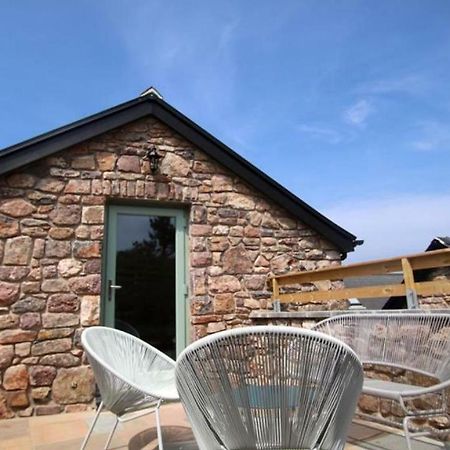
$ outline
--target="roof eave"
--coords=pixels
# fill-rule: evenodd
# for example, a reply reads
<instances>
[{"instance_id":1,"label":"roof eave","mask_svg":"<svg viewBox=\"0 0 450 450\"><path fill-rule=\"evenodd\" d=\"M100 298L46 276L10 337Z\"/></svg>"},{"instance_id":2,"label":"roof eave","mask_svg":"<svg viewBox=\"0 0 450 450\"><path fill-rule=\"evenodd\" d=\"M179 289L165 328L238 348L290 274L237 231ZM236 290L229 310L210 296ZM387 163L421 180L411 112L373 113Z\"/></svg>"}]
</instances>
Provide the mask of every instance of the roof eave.
<instances>
[{"instance_id":1,"label":"roof eave","mask_svg":"<svg viewBox=\"0 0 450 450\"><path fill-rule=\"evenodd\" d=\"M274 201L289 211L300 220L321 234L336 246L342 253L352 252L358 243L355 236L328 219L257 168L163 100L153 95L145 95L132 100L23 142L7 148L0 152L0 175L7 173L46 157L71 146L78 144L136 120L151 115L165 123L214 159L228 168L258 190L263 192Z\"/></svg>"},{"instance_id":2,"label":"roof eave","mask_svg":"<svg viewBox=\"0 0 450 450\"><path fill-rule=\"evenodd\" d=\"M152 103L144 98L138 98L133 100L64 126L4 149L0 153L0 176L18 168L55 153L71 146L75 145L143 117L152 114Z\"/></svg>"}]
</instances>

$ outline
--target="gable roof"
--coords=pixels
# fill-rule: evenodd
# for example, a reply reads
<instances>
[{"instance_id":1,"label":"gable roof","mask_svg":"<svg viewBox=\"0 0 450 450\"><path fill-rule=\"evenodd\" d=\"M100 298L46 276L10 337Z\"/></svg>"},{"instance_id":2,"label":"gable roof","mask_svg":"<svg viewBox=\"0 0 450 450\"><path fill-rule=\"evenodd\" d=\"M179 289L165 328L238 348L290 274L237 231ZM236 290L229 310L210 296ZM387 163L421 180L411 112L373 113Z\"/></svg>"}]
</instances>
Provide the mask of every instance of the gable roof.
<instances>
[{"instance_id":1,"label":"gable roof","mask_svg":"<svg viewBox=\"0 0 450 450\"><path fill-rule=\"evenodd\" d=\"M0 176L40 159L119 127L147 116L153 116L177 132L212 158L226 167L276 203L288 211L295 217L318 232L332 243L343 253L353 251L356 245L360 245L363 241L358 241L355 236L327 218L264 173L170 105L151 90L148 93L129 101L12 146L0 151Z\"/></svg>"}]
</instances>

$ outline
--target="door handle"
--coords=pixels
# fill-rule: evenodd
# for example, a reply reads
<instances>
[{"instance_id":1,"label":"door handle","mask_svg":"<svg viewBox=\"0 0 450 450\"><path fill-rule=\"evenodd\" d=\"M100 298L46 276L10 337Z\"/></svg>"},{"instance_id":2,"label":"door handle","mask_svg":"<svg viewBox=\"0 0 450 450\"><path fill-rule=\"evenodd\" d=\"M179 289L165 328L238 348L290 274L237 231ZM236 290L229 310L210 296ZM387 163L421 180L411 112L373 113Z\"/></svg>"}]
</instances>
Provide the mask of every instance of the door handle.
<instances>
[{"instance_id":1,"label":"door handle","mask_svg":"<svg viewBox=\"0 0 450 450\"><path fill-rule=\"evenodd\" d=\"M112 296L113 290L117 290L122 288L122 286L120 285L113 284L112 280L108 280L108 301L112 301Z\"/></svg>"}]
</instances>

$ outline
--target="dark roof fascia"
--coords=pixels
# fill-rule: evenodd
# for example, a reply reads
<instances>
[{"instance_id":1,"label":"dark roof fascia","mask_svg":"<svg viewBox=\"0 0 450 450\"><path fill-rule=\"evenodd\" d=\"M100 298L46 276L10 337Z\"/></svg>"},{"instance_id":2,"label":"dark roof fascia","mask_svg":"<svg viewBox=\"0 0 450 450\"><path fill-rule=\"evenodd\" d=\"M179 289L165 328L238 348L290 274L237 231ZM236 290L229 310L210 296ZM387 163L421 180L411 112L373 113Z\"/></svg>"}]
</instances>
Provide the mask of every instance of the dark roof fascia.
<instances>
[{"instance_id":1,"label":"dark roof fascia","mask_svg":"<svg viewBox=\"0 0 450 450\"><path fill-rule=\"evenodd\" d=\"M152 115L173 129L206 153L211 157L228 168L265 195L286 209L303 222L324 236L343 252L353 251L357 244L355 236L342 228L318 212L257 168L163 100L151 95L143 96L54 130L0 151L0 174L4 174L69 147L75 145L121 126L149 115Z\"/></svg>"},{"instance_id":2,"label":"dark roof fascia","mask_svg":"<svg viewBox=\"0 0 450 450\"><path fill-rule=\"evenodd\" d=\"M20 143L4 149L0 151L0 175L5 174L13 170L55 153L71 146L75 145L138 119L146 116L152 114L152 103L142 97L122 104L56 129Z\"/></svg>"},{"instance_id":3,"label":"dark roof fascia","mask_svg":"<svg viewBox=\"0 0 450 450\"><path fill-rule=\"evenodd\" d=\"M354 250L356 237L324 216L235 152L174 108L159 99L155 99L154 115L162 121L177 131L187 139L195 144L213 158L240 176L247 182L292 213L303 222L330 239L341 251L348 252Z\"/></svg>"}]
</instances>

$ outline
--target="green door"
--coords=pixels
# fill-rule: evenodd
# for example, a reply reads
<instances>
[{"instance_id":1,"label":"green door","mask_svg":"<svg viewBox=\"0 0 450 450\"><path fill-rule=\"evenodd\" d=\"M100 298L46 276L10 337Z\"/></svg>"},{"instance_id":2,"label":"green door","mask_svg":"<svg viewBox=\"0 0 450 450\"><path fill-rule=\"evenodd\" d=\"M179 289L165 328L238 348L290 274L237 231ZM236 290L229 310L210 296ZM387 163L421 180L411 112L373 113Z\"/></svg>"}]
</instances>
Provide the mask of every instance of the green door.
<instances>
[{"instance_id":1,"label":"green door","mask_svg":"<svg viewBox=\"0 0 450 450\"><path fill-rule=\"evenodd\" d=\"M113 205L108 207L107 213L106 248L102 305L102 317L104 325L124 330L135 335L174 358L186 346L187 336L187 321L186 248L186 219L184 210Z\"/></svg>"}]
</instances>

